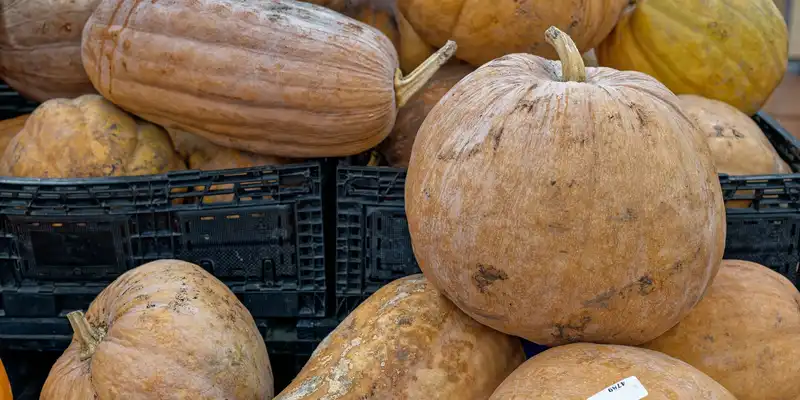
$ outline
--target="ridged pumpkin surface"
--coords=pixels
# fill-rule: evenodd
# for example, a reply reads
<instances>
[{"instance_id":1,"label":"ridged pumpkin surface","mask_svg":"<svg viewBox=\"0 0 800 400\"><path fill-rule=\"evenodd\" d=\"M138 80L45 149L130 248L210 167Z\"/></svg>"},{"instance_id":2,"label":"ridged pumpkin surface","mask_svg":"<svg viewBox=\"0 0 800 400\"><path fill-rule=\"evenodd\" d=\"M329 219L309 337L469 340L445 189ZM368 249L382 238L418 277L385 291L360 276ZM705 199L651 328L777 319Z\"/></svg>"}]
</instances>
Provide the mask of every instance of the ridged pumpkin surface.
<instances>
[{"instance_id":1,"label":"ridged pumpkin surface","mask_svg":"<svg viewBox=\"0 0 800 400\"><path fill-rule=\"evenodd\" d=\"M171 399L202 400L223 399L260 400L273 398L273 376L264 341L252 317L227 286L196 265L177 260L158 260L128 271L109 285L95 298L84 316L80 313L67 315L75 333L70 345L53 366L42 389L40 400L141 399Z\"/></svg>"},{"instance_id":2,"label":"ridged pumpkin surface","mask_svg":"<svg viewBox=\"0 0 800 400\"><path fill-rule=\"evenodd\" d=\"M352 312L319 346L303 369L291 384L277 396L275 400L359 400L366 399L399 400L432 399L485 400L503 380L525 360L520 341L490 329L469 318L430 285L422 275L416 275L397 280L383 287Z\"/></svg>"},{"instance_id":3,"label":"ridged pumpkin surface","mask_svg":"<svg viewBox=\"0 0 800 400\"><path fill-rule=\"evenodd\" d=\"M626 378L636 377L647 392L646 400L674 400L678 399L707 400L736 400L734 396L721 385L700 371L681 361L657 352L633 347L576 343L547 350L528 360L503 382L489 400L525 400L538 399L585 400L601 392L608 392L607 388ZM633 391L630 386L632 382L628 381L629 387L618 386L616 395L606 393L602 399L639 399L643 397L623 395Z\"/></svg>"},{"instance_id":4,"label":"ridged pumpkin surface","mask_svg":"<svg viewBox=\"0 0 800 400\"><path fill-rule=\"evenodd\" d=\"M66 97L71 98L81 95L95 92L83 68L80 50L82 29L99 0L4 0L0 9L0 78L26 97L41 102L49 99Z\"/></svg>"},{"instance_id":5,"label":"ridged pumpkin surface","mask_svg":"<svg viewBox=\"0 0 800 400\"><path fill-rule=\"evenodd\" d=\"M735 108L725 103L693 95L681 95L679 98L682 109L695 120L707 137L709 146L718 172L733 175L783 174L792 172L789 166L783 161L759 127L752 119Z\"/></svg>"},{"instance_id":6,"label":"ridged pumpkin surface","mask_svg":"<svg viewBox=\"0 0 800 400\"><path fill-rule=\"evenodd\" d=\"M42 104L33 112L23 128L8 144L0 161L0 176L10 176L44 178L76 178L157 174L186 168L174 151L168 133L156 125L135 119L99 95L85 95L74 99L53 99Z\"/></svg>"},{"instance_id":7,"label":"ridged pumpkin surface","mask_svg":"<svg viewBox=\"0 0 800 400\"><path fill-rule=\"evenodd\" d=\"M448 40L455 40L460 45L455 57L477 66L510 53L530 53L552 59L556 59L556 53L541 37L550 25L556 26L571 36L581 51L587 51L600 43L613 28L628 0L564 0L556 2L545 0L494 0L488 3L483 0L397 0L397 5L402 13L425 41L433 46L441 46Z\"/></svg>"},{"instance_id":8,"label":"ridged pumpkin surface","mask_svg":"<svg viewBox=\"0 0 800 400\"><path fill-rule=\"evenodd\" d=\"M428 82L426 86L410 99L408 103L399 110L395 125L391 133L378 147L379 151L386 159L391 166L407 168L416 134L428 114L444 95L458 82L475 69L465 64L457 63L452 63L442 67Z\"/></svg>"},{"instance_id":9,"label":"ridged pumpkin surface","mask_svg":"<svg viewBox=\"0 0 800 400\"><path fill-rule=\"evenodd\" d=\"M647 74L587 67L583 81L573 77L583 60L574 46L563 64L530 55L512 54L485 64L455 85L430 112L418 132L411 157L405 191L406 212L415 256L427 278L470 316L493 328L546 346L578 341L637 345L656 338L677 323L697 303L719 267L725 243L725 213L720 185L706 144L697 127L679 108L677 96ZM568 48L563 32L552 39Z\"/></svg>"},{"instance_id":10,"label":"ridged pumpkin surface","mask_svg":"<svg viewBox=\"0 0 800 400\"><path fill-rule=\"evenodd\" d=\"M103 95L128 110L158 124L198 134L219 145L264 154L293 157L342 156L356 154L377 145L391 131L396 113L394 75L398 65L397 54L390 40L376 29L323 7L287 0L215 0L142 2L137 0L103 0L84 30L83 61L90 78Z\"/></svg>"},{"instance_id":11,"label":"ridged pumpkin surface","mask_svg":"<svg viewBox=\"0 0 800 400\"><path fill-rule=\"evenodd\" d=\"M0 121L0 154L2 154L10 142L22 129L30 114L26 114L10 119Z\"/></svg>"},{"instance_id":12,"label":"ridged pumpkin surface","mask_svg":"<svg viewBox=\"0 0 800 400\"><path fill-rule=\"evenodd\" d=\"M601 65L622 70L635 70L649 74L663 83L676 94L694 94L728 103L750 116L760 109L780 82L787 68L788 46L787 28L782 15L772 0L640 0L634 9L623 17L610 35L596 50Z\"/></svg>"},{"instance_id":13,"label":"ridged pumpkin surface","mask_svg":"<svg viewBox=\"0 0 800 400\"><path fill-rule=\"evenodd\" d=\"M740 400L777 400L800 399L800 345L800 293L788 279L765 267L751 262L735 260L724 260L717 276L702 300L679 324L660 337L644 346L686 361L712 377L731 391Z\"/></svg>"}]
</instances>

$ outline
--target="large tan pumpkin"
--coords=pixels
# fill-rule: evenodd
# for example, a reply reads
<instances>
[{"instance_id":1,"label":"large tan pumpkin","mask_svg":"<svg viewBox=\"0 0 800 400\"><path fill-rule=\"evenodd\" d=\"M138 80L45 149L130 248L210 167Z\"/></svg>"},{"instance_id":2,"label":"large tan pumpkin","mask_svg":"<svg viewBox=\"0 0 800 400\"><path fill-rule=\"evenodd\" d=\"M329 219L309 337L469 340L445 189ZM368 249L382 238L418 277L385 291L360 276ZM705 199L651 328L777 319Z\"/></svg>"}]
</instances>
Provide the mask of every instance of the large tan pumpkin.
<instances>
[{"instance_id":1,"label":"large tan pumpkin","mask_svg":"<svg viewBox=\"0 0 800 400\"><path fill-rule=\"evenodd\" d=\"M435 399L485 400L503 380L524 361L524 354L519 340L492 330L469 318L437 291L420 274L397 280L383 287L352 312L319 346L303 369L291 384L277 396L277 400L306 400L319 399L357 400L366 399L397 400Z\"/></svg>"},{"instance_id":2,"label":"large tan pumpkin","mask_svg":"<svg viewBox=\"0 0 800 400\"><path fill-rule=\"evenodd\" d=\"M4 0L0 9L0 78L22 94L27 97L40 102L54 98L70 98L89 93L95 92L83 68L80 50L82 29L99 0Z\"/></svg>"},{"instance_id":3,"label":"large tan pumpkin","mask_svg":"<svg viewBox=\"0 0 800 400\"><path fill-rule=\"evenodd\" d=\"M2 154L12 139L21 131L30 115L31 114L25 114L20 116L10 119L0 121L0 154Z\"/></svg>"},{"instance_id":4,"label":"large tan pumpkin","mask_svg":"<svg viewBox=\"0 0 800 400\"><path fill-rule=\"evenodd\" d=\"M577 343L550 349L528 360L501 384L489 400L518 400L541 399L576 400L624 399L671 400L681 399L704 400L736 400L734 396L721 385L700 371L681 361L657 352L633 347Z\"/></svg>"},{"instance_id":5,"label":"large tan pumpkin","mask_svg":"<svg viewBox=\"0 0 800 400\"><path fill-rule=\"evenodd\" d=\"M172 0L144 3L137 0L103 0L85 27L83 45L83 61L92 82L105 97L149 121L200 135L219 145L264 154L291 157L343 156L356 154L375 146L387 136L394 123L397 107L403 105L455 51L455 42L447 45L407 78L400 77L396 52L390 40L376 29L323 7L290 0L256 0L245 2L230 0L200 0L189 2Z\"/></svg>"},{"instance_id":6,"label":"large tan pumpkin","mask_svg":"<svg viewBox=\"0 0 800 400\"><path fill-rule=\"evenodd\" d=\"M493 0L489 5L485 1L473 0L397 0L398 8L425 41L435 46L441 46L448 40L455 40L459 45L457 57L474 65L479 66L496 58L513 53L529 53L553 59L558 55L542 38L541 34L552 24L573 37L580 51L587 51L600 43L612 29L629 0L566 0L556 3L546 0Z\"/></svg>"},{"instance_id":7,"label":"large tan pumpkin","mask_svg":"<svg viewBox=\"0 0 800 400\"><path fill-rule=\"evenodd\" d=\"M791 173L789 166L783 161L759 127L752 119L734 107L720 101L709 99L694 95L680 95L680 104L684 111L697 122L707 137L709 146L718 172L733 175L752 175L781 173Z\"/></svg>"},{"instance_id":8,"label":"large tan pumpkin","mask_svg":"<svg viewBox=\"0 0 800 400\"><path fill-rule=\"evenodd\" d=\"M423 89L410 99L406 105L399 110L396 122L391 134L378 146L379 151L386 159L391 166L407 168L411 154L412 148L417 132L428 114L444 95L458 82L475 69L465 64L457 63L449 63L441 68L429 81Z\"/></svg>"},{"instance_id":9,"label":"large tan pumpkin","mask_svg":"<svg viewBox=\"0 0 800 400\"><path fill-rule=\"evenodd\" d=\"M85 95L74 99L54 99L45 102L34 111L23 128L8 144L0 161L0 176L10 176L44 178L76 178L156 174L186 168L174 151L167 132L155 125L135 119L99 95Z\"/></svg>"},{"instance_id":10,"label":"large tan pumpkin","mask_svg":"<svg viewBox=\"0 0 800 400\"><path fill-rule=\"evenodd\" d=\"M654 341L647 343L645 347L662 352L687 362L709 375L730 390L740 400L777 400L800 399L800 333L800 293L788 279L765 267L751 262L734 260L725 260L716 278L701 302L676 326Z\"/></svg>"},{"instance_id":11,"label":"large tan pumpkin","mask_svg":"<svg viewBox=\"0 0 800 400\"><path fill-rule=\"evenodd\" d=\"M720 185L706 144L696 125L679 108L677 98L661 84L645 74L601 68L584 68L581 56L566 34L552 27L546 34L562 56L562 63L524 54L509 55L484 65L454 86L427 116L415 139L405 190L406 209L414 252L424 274L466 313L492 328L546 345L580 341L638 345L655 338L676 324L697 303L719 267L725 243L725 214Z\"/></svg>"},{"instance_id":12,"label":"large tan pumpkin","mask_svg":"<svg viewBox=\"0 0 800 400\"><path fill-rule=\"evenodd\" d=\"M783 17L772 0L637 0L634 8L623 16L614 30L596 50L601 65L622 70L635 70L649 74L663 83L676 94L694 94L722 101L732 105L748 115L757 112L780 82L787 68L788 48L787 28Z\"/></svg>"},{"instance_id":13,"label":"large tan pumpkin","mask_svg":"<svg viewBox=\"0 0 800 400\"><path fill-rule=\"evenodd\" d=\"M139 399L246 399L259 400L273 398L272 372L265 344L252 317L227 286L196 265L177 260L161 260L146 264L125 273L103 290L93 301L85 315L79 311L67 314L74 333L72 342L52 368L42 390L40 400Z\"/></svg>"}]
</instances>

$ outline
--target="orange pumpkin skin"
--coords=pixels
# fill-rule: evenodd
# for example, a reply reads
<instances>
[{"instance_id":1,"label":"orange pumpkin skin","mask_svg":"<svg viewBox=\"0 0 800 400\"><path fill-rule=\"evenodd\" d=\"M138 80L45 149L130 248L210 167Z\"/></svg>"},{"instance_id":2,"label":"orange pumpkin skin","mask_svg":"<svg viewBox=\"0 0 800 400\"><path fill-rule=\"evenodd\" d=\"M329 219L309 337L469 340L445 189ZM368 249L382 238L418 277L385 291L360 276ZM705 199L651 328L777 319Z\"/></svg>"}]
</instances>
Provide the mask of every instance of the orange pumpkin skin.
<instances>
[{"instance_id":1,"label":"orange pumpkin skin","mask_svg":"<svg viewBox=\"0 0 800 400\"><path fill-rule=\"evenodd\" d=\"M658 338L643 346L683 360L704 372L731 391L740 400L783 400L800 398L800 362L800 293L790 281L778 273L756 263L736 260L724 260L717 276L702 300L680 323Z\"/></svg>"},{"instance_id":2,"label":"orange pumpkin skin","mask_svg":"<svg viewBox=\"0 0 800 400\"><path fill-rule=\"evenodd\" d=\"M585 400L626 378L635 376L647 391L646 400L668 400L683 399L706 400L737 400L728 390L708 376L682 361L654 351L633 347L584 343L575 343L546 350L525 362L500 385L489 400L518 400L541 399ZM629 399L641 397L624 397L617 393L617 397L602 397L609 398Z\"/></svg>"},{"instance_id":3,"label":"orange pumpkin skin","mask_svg":"<svg viewBox=\"0 0 800 400\"><path fill-rule=\"evenodd\" d=\"M82 28L100 0L27 0L23 1L4 1L0 13L0 77L10 86L26 97L40 102L55 98L69 98L95 92L83 68L80 50Z\"/></svg>"},{"instance_id":4,"label":"orange pumpkin skin","mask_svg":"<svg viewBox=\"0 0 800 400\"><path fill-rule=\"evenodd\" d=\"M405 187L405 205L414 253L425 276L472 318L497 330L547 346L577 341L637 345L658 337L681 320L697 302L719 268L724 249L726 226L721 187L706 143L695 123L679 108L677 97L661 84L645 74L587 67L584 82L561 78L572 67L583 64L577 48L562 64L531 55L512 54L486 64L457 83L430 112L416 135Z\"/></svg>"},{"instance_id":5,"label":"orange pumpkin skin","mask_svg":"<svg viewBox=\"0 0 800 400\"><path fill-rule=\"evenodd\" d=\"M378 147L379 152L383 155L391 166L407 168L416 134L429 112L454 85L475 69L465 64L451 63L442 67L429 81L427 85L409 100L407 104L399 110L395 125L391 133Z\"/></svg>"},{"instance_id":6,"label":"orange pumpkin skin","mask_svg":"<svg viewBox=\"0 0 800 400\"><path fill-rule=\"evenodd\" d=\"M26 114L11 119L0 121L0 155L4 152L10 142L23 128L30 114Z\"/></svg>"},{"instance_id":7,"label":"orange pumpkin skin","mask_svg":"<svg viewBox=\"0 0 800 400\"><path fill-rule=\"evenodd\" d=\"M264 342L252 317L227 286L196 265L177 260L161 260L146 264L125 273L103 290L92 303L85 315L70 315L70 321L76 331L71 344L53 366L42 389L40 400L77 400L123 398L128 399L271 399L273 394L272 372Z\"/></svg>"},{"instance_id":8,"label":"orange pumpkin skin","mask_svg":"<svg viewBox=\"0 0 800 400\"><path fill-rule=\"evenodd\" d=\"M11 176L41 178L76 178L158 174L186 168L173 149L168 135L162 128L147 122L135 119L99 95L84 95L74 99L51 99L36 108L26 122L23 129L11 139L0 161L0 176Z\"/></svg>"},{"instance_id":9,"label":"orange pumpkin skin","mask_svg":"<svg viewBox=\"0 0 800 400\"><path fill-rule=\"evenodd\" d=\"M13 397L9 379L6 372L5 367L0 359L0 400L13 400Z\"/></svg>"},{"instance_id":10,"label":"orange pumpkin skin","mask_svg":"<svg viewBox=\"0 0 800 400\"><path fill-rule=\"evenodd\" d=\"M490 5L484 2L475 0L397 0L399 9L425 42L437 47L442 45L448 40L455 40L459 47L455 57L477 66L511 53L528 53L556 60L556 53L541 37L550 24L558 27L573 38L580 51L587 51L600 43L611 31L629 0L569 0L559 1L556 7L552 1L540 0L521 1L517 0L493 0Z\"/></svg>"}]
</instances>

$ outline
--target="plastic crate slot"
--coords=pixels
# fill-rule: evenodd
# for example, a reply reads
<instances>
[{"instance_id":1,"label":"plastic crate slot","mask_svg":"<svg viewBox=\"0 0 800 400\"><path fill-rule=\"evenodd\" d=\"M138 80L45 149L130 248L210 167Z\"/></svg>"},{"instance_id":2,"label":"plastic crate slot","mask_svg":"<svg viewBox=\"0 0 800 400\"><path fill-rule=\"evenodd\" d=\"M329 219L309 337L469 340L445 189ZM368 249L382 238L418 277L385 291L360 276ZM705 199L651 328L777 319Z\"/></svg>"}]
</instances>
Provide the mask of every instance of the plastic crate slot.
<instances>
[{"instance_id":1,"label":"plastic crate slot","mask_svg":"<svg viewBox=\"0 0 800 400\"><path fill-rule=\"evenodd\" d=\"M239 219L241 216L237 214L233 214L235 215L230 215L226 216L226 219Z\"/></svg>"}]
</instances>

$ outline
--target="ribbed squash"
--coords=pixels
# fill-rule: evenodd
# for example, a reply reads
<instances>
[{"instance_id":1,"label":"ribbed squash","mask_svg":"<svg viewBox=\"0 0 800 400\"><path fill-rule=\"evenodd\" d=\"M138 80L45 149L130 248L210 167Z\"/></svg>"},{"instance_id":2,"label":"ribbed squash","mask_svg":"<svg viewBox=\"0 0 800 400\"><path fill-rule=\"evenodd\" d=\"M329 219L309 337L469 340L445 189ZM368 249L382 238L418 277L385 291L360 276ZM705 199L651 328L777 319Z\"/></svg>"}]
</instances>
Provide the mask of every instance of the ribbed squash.
<instances>
[{"instance_id":1,"label":"ribbed squash","mask_svg":"<svg viewBox=\"0 0 800 400\"><path fill-rule=\"evenodd\" d=\"M391 166L407 168L416 134L428 114L444 95L458 82L475 69L468 65L459 63L452 63L444 66L431 78L425 87L412 97L406 105L399 110L396 122L392 132L377 148Z\"/></svg>"},{"instance_id":2,"label":"ribbed squash","mask_svg":"<svg viewBox=\"0 0 800 400\"><path fill-rule=\"evenodd\" d=\"M303 369L289 386L277 396L275 400L359 400L364 399L397 400L445 399L462 400L485 400L508 375L525 360L520 340L490 329L469 318L430 285L423 276L417 275L397 280L383 287L358 307L321 343Z\"/></svg>"},{"instance_id":3,"label":"ribbed squash","mask_svg":"<svg viewBox=\"0 0 800 400\"><path fill-rule=\"evenodd\" d=\"M198 134L218 145L264 154L291 157L343 156L356 154L375 146L387 136L394 123L398 106L402 106L456 50L452 41L407 78L400 77L396 52L389 39L378 30L323 7L290 0L256 0L245 2L232 0L162 1L145 3L135 0L102 0L84 31L83 60L91 81L104 96L137 115L166 127Z\"/></svg>"},{"instance_id":4,"label":"ribbed squash","mask_svg":"<svg viewBox=\"0 0 800 400\"><path fill-rule=\"evenodd\" d=\"M788 46L787 29L782 15L772 0L639 0L634 8L623 17L612 33L596 50L601 65L623 70L634 70L646 73L656 78L677 94L694 94L728 103L750 116L760 109L780 82L787 68Z\"/></svg>"},{"instance_id":5,"label":"ribbed squash","mask_svg":"<svg viewBox=\"0 0 800 400\"><path fill-rule=\"evenodd\" d=\"M414 254L427 278L471 317L493 328L546 346L578 341L636 345L654 339L676 324L698 302L720 265L725 243L725 214L721 189L706 143L696 124L680 109L677 97L656 80L642 73L584 67L579 51L564 33L552 27L546 35L561 54L562 63L516 53L487 63L456 84L428 115L416 135L405 186L405 202Z\"/></svg>"},{"instance_id":6,"label":"ribbed squash","mask_svg":"<svg viewBox=\"0 0 800 400\"><path fill-rule=\"evenodd\" d=\"M0 400L13 400L12 392L10 382L4 366L1 360L0 363Z\"/></svg>"},{"instance_id":7,"label":"ribbed squash","mask_svg":"<svg viewBox=\"0 0 800 400\"><path fill-rule=\"evenodd\" d=\"M717 276L702 300L680 323L663 335L645 346L685 361L712 377L731 391L740 400L775 400L800 399L800 362L800 292L787 278L757 263L735 260L724 260Z\"/></svg>"},{"instance_id":8,"label":"ribbed squash","mask_svg":"<svg viewBox=\"0 0 800 400\"><path fill-rule=\"evenodd\" d=\"M24 96L40 102L54 98L70 98L89 93L95 92L83 68L80 51L81 35L84 25L99 0L4 0L0 9L0 78Z\"/></svg>"},{"instance_id":9,"label":"ribbed squash","mask_svg":"<svg viewBox=\"0 0 800 400\"><path fill-rule=\"evenodd\" d=\"M576 343L547 350L528 360L504 381L489 400L526 400L530 399L589 400L631 400L635 399L658 400L736 400L734 396L720 384L702 372L681 361L657 352L633 347L582 343Z\"/></svg>"},{"instance_id":10,"label":"ribbed squash","mask_svg":"<svg viewBox=\"0 0 800 400\"><path fill-rule=\"evenodd\" d=\"M84 95L74 99L54 99L45 102L33 112L23 128L9 143L0 161L0 176L10 176L44 178L77 178L157 174L186 168L174 151L168 134L161 127L133 118L99 95Z\"/></svg>"},{"instance_id":11,"label":"ribbed squash","mask_svg":"<svg viewBox=\"0 0 800 400\"><path fill-rule=\"evenodd\" d=\"M11 119L0 121L0 154L2 154L8 146L9 142L21 131L30 115L31 114L26 114Z\"/></svg>"},{"instance_id":12,"label":"ribbed squash","mask_svg":"<svg viewBox=\"0 0 800 400\"><path fill-rule=\"evenodd\" d=\"M543 33L552 24L571 36L581 51L587 51L600 43L612 29L629 0L564 0L556 3L546 0L494 0L489 3L477 0L397 0L398 8L426 43L439 47L449 40L455 40L459 46L456 57L477 66L511 53L529 53L556 60L557 54L542 38Z\"/></svg>"},{"instance_id":13,"label":"ribbed squash","mask_svg":"<svg viewBox=\"0 0 800 400\"><path fill-rule=\"evenodd\" d=\"M228 399L267 400L273 398L273 375L265 343L251 315L228 287L199 266L179 260L161 260L151 262L126 272L105 288L92 302L85 314L78 310L66 315L74 332L72 342L53 366L42 389L40 400L143 399L183 399L187 400Z\"/></svg>"}]
</instances>

